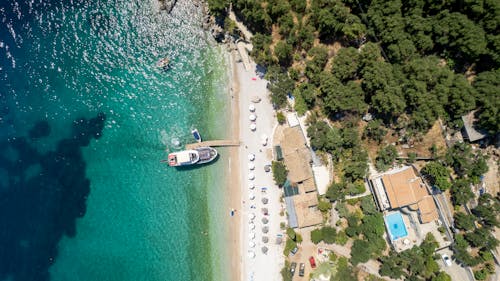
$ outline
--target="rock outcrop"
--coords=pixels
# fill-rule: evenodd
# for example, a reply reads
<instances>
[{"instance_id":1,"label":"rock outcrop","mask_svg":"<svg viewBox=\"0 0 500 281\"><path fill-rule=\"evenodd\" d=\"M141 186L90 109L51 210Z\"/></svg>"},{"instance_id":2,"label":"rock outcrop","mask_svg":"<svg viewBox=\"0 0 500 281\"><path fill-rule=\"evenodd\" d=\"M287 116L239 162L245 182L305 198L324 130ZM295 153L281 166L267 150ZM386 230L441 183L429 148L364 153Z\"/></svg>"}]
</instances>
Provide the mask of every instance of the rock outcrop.
<instances>
[{"instance_id":1,"label":"rock outcrop","mask_svg":"<svg viewBox=\"0 0 500 281\"><path fill-rule=\"evenodd\" d=\"M177 1L178 0L158 0L160 4L160 10L164 10L168 12L166 13L170 13L175 5Z\"/></svg>"}]
</instances>

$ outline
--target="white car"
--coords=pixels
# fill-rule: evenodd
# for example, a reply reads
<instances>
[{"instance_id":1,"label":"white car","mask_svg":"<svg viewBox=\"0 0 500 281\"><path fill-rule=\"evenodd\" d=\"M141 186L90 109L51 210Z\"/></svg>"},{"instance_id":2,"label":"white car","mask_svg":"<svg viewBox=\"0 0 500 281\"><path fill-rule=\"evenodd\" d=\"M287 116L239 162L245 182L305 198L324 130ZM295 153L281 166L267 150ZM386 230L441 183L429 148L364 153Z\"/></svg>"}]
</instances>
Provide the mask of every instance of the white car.
<instances>
[{"instance_id":1,"label":"white car","mask_svg":"<svg viewBox=\"0 0 500 281\"><path fill-rule=\"evenodd\" d=\"M442 259L446 267L447 266L451 266L452 264L452 262L450 258L447 254L441 254Z\"/></svg>"}]
</instances>

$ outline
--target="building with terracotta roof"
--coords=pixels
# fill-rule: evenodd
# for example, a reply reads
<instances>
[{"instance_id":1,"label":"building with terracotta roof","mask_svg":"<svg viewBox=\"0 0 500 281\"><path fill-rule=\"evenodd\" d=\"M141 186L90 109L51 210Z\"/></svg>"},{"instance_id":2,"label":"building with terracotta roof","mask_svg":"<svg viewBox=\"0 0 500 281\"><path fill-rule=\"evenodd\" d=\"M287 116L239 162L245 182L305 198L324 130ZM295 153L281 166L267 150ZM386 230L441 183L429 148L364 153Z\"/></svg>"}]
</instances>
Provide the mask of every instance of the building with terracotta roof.
<instances>
[{"instance_id":1,"label":"building with terracotta roof","mask_svg":"<svg viewBox=\"0 0 500 281\"><path fill-rule=\"evenodd\" d=\"M438 219L438 214L436 205L432 197L429 193L424 183L412 166L408 166L401 169L395 170L374 178L371 181L378 206L382 210L403 208L407 206L410 210L418 212L421 223L427 223Z\"/></svg>"},{"instance_id":2,"label":"building with terracotta roof","mask_svg":"<svg viewBox=\"0 0 500 281\"><path fill-rule=\"evenodd\" d=\"M322 212L317 208L318 202L318 194L311 165L312 159L310 149L307 147L305 137L299 126L289 127L283 129L283 133L280 145L284 163L288 171L288 178L290 187L296 188L298 192L286 192L286 185L285 188L285 200L287 207L289 226L293 228L297 227L301 228L320 224L323 220Z\"/></svg>"}]
</instances>

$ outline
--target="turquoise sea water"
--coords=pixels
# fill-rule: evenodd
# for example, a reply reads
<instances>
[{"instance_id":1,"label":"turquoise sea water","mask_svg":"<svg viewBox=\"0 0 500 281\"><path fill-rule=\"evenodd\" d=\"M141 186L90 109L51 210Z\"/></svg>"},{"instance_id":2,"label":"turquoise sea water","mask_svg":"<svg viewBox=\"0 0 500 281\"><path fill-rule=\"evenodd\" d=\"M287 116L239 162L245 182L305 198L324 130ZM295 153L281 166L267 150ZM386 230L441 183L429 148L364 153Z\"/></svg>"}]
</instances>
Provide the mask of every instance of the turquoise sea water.
<instances>
[{"instance_id":1,"label":"turquoise sea water","mask_svg":"<svg viewBox=\"0 0 500 281\"><path fill-rule=\"evenodd\" d=\"M227 280L227 269L223 266L227 251L223 246L227 233L223 175L225 162L221 158L214 164L195 169L177 170L160 163L166 156L165 148L174 150L173 140L178 139L184 144L191 140L190 129L196 126L205 138L221 138L226 136L229 110L226 55L201 28L201 8L189 1L179 1L170 16L157 10L153 0L149 1L20 0L0 4L0 151L0 230L0 247L5 250L0 253L0 280ZM165 55L171 58L172 69L166 72L159 70L154 64Z\"/></svg>"}]
</instances>

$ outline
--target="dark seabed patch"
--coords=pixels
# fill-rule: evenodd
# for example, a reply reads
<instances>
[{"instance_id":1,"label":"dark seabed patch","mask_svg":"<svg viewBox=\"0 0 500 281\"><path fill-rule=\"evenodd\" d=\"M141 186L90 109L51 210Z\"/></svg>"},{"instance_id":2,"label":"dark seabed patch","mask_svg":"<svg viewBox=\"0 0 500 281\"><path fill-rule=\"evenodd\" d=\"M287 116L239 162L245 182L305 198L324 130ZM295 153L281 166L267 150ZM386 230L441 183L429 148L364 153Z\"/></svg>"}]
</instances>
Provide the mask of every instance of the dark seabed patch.
<instances>
[{"instance_id":1,"label":"dark seabed patch","mask_svg":"<svg viewBox=\"0 0 500 281\"><path fill-rule=\"evenodd\" d=\"M29 137L16 137L0 141L0 174L8 177L0 182L0 261L0 280L10 279L15 281L34 280L41 281L50 280L48 268L54 263L58 253L57 246L63 235L74 237L76 233L76 219L84 216L86 211L86 200L90 192L90 182L86 175L86 164L82 155L81 148L89 145L91 140L100 138L102 134L106 117L102 113L91 119L79 118L73 122L71 137L59 140L55 150L42 153L38 152L32 139L48 136L51 130L49 124L45 121L41 121L35 124L29 132Z\"/></svg>"}]
</instances>

